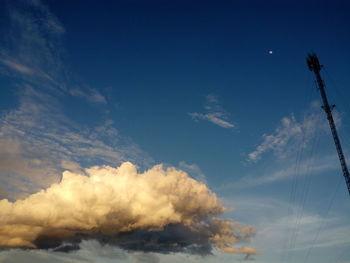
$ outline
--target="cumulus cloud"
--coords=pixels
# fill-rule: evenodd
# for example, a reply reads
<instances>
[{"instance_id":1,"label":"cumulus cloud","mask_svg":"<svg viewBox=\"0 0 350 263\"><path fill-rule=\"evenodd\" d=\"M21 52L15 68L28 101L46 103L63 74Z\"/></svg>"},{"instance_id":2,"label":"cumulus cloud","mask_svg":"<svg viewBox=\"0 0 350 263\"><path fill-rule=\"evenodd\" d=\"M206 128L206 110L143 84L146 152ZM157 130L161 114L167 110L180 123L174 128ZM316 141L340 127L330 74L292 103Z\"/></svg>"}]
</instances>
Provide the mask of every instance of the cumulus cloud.
<instances>
[{"instance_id":1,"label":"cumulus cloud","mask_svg":"<svg viewBox=\"0 0 350 263\"><path fill-rule=\"evenodd\" d=\"M185 173L172 168L164 169L159 165L141 174L137 173L136 167L130 163L125 163L118 168L107 166L95 166L85 171L81 168L96 164L119 164L127 159L147 166L154 161L136 145L120 136L112 121L105 119L96 126L82 127L67 115L60 101L79 97L94 103L107 104L106 98L97 90L72 82L72 74L62 58L63 50L60 43L64 29L60 23L40 1L33 0L19 3L8 2L8 45L0 48L0 73L15 79L18 97L17 107L6 112L0 117L0 195L9 198L0 200L0 246L8 248L34 248L27 253L14 252L22 260L29 254L39 258L46 257L39 248L50 249L50 262L61 262L61 251L80 250L87 245L86 240L98 240L105 248L109 245L118 246L128 250L154 251L163 253L182 252L203 254L210 253L213 247L231 253L242 253L255 254L255 250L245 247L233 248L255 234L254 230L239 223L219 218L224 209L215 195L202 183L188 177ZM213 97L208 96L208 113L214 113L213 122L225 121L225 114ZM0 260L16 262L12 249L0 254ZM87 262L89 257L77 258L74 253L66 262ZM149 262L156 261L155 257L149 256ZM70 169L64 172L62 178L60 174L63 169ZM25 195L14 195L17 191ZM142 261L135 256L135 262Z\"/></svg>"},{"instance_id":2,"label":"cumulus cloud","mask_svg":"<svg viewBox=\"0 0 350 263\"><path fill-rule=\"evenodd\" d=\"M217 96L210 94L206 96L205 107L206 112L204 113L200 113L196 112L190 113L189 114L192 118L192 119L197 121L200 120L206 120L210 122L223 128L233 128L235 125L231 122L228 119L228 114L222 107L219 102L219 100Z\"/></svg>"},{"instance_id":3,"label":"cumulus cloud","mask_svg":"<svg viewBox=\"0 0 350 263\"><path fill-rule=\"evenodd\" d=\"M25 199L11 202L5 199L0 201L0 247L56 248L64 252L66 244L70 244L71 248L76 249L77 243L87 239L96 239L103 243L117 245L128 250L134 250L163 252L186 252L204 254L209 253L214 246L222 251L230 253L257 254L255 250L249 247L236 247L232 246L245 241L254 235L254 229L236 222L217 217L226 210L216 195L209 190L206 185L191 178L184 172L171 167L164 169L160 164L142 173L138 173L136 166L131 163L127 162L116 168L105 166L95 166L85 170L84 174L64 171L61 183L53 184L47 189L31 195Z\"/></svg>"}]
</instances>

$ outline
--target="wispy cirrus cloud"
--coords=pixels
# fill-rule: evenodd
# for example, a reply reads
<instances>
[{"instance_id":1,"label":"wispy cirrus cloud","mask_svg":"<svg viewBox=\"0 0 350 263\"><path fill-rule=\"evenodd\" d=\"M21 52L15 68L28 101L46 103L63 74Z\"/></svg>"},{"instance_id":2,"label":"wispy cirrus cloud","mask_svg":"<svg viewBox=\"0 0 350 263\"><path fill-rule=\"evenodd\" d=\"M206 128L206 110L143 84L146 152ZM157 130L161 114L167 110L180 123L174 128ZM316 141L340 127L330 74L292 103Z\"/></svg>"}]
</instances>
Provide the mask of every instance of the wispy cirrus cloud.
<instances>
[{"instance_id":1,"label":"wispy cirrus cloud","mask_svg":"<svg viewBox=\"0 0 350 263\"><path fill-rule=\"evenodd\" d=\"M269 134L264 134L262 137L262 142L258 145L254 151L248 154L248 161L256 162L267 152L273 152L277 158L285 158L297 150L301 147L306 147L315 134L316 130L325 130L327 124L321 119L322 113L319 103L314 102L308 110L304 112L304 117L298 121L294 114L282 118L279 124L273 133ZM335 117L339 124L339 114Z\"/></svg>"},{"instance_id":2,"label":"wispy cirrus cloud","mask_svg":"<svg viewBox=\"0 0 350 263\"><path fill-rule=\"evenodd\" d=\"M12 2L8 1L5 6L7 9L7 17L9 24L6 37L7 41L3 43L0 52L0 61L2 64L1 73L32 84L50 91L63 91L68 89L65 86L69 72L63 62L63 49L61 43L61 37L64 32L64 28L55 16L52 15L46 6L39 1L27 1L26 3Z\"/></svg>"},{"instance_id":3,"label":"wispy cirrus cloud","mask_svg":"<svg viewBox=\"0 0 350 263\"><path fill-rule=\"evenodd\" d=\"M91 102L96 103L106 104L107 102L106 98L96 89L89 89L86 91L85 91L80 88L76 88L74 89L70 89L69 93L73 96L81 97L86 99L86 100Z\"/></svg>"},{"instance_id":4,"label":"wispy cirrus cloud","mask_svg":"<svg viewBox=\"0 0 350 263\"><path fill-rule=\"evenodd\" d=\"M115 165L127 160L132 160L140 165L148 166L152 162L151 158L136 145L130 141L126 143L124 138L117 130L113 121L109 120L102 120L98 126L82 127L63 114L59 101L53 96L26 85L19 93L19 107L0 117L0 141L1 145L0 154L0 169L2 173L0 180L1 184L7 188L8 198L18 198L47 187L52 183L60 181L60 174L65 170L80 171L81 167L96 164L106 164Z\"/></svg>"},{"instance_id":5,"label":"wispy cirrus cloud","mask_svg":"<svg viewBox=\"0 0 350 263\"><path fill-rule=\"evenodd\" d=\"M228 114L223 108L220 104L219 99L218 97L212 94L210 94L205 97L205 112L203 113L194 112L190 113L189 114L193 120L197 121L200 120L206 120L220 127L225 128L232 128L236 126L233 123L228 120Z\"/></svg>"},{"instance_id":6,"label":"wispy cirrus cloud","mask_svg":"<svg viewBox=\"0 0 350 263\"><path fill-rule=\"evenodd\" d=\"M64 50L61 40L65 30L60 22L49 10L45 5L38 1L33 0L25 3L9 2L7 6L8 8L8 17L10 24L7 35L8 41L4 44L0 50L0 66L0 73L26 82L32 85L37 89L41 88L46 92L50 91L56 94L64 94L83 98L90 102L104 104L107 102L105 97L96 89L72 81L74 75L67 64L64 61Z\"/></svg>"},{"instance_id":7,"label":"wispy cirrus cloud","mask_svg":"<svg viewBox=\"0 0 350 263\"><path fill-rule=\"evenodd\" d=\"M14 70L20 72L18 73L31 74L33 73L33 70L32 70L26 66L22 64L21 64L16 61L9 59L3 59L5 58L1 59L2 63Z\"/></svg>"},{"instance_id":8,"label":"wispy cirrus cloud","mask_svg":"<svg viewBox=\"0 0 350 263\"><path fill-rule=\"evenodd\" d=\"M106 98L96 89L74 82L72 76L73 74L65 63L61 43L61 36L65 31L62 25L41 1L28 1L24 3L8 2L8 15L9 27L7 33L8 45L3 45L0 49L0 73L13 80L14 87L7 87L15 90L18 97L17 106L5 112L0 118L0 170L1 196L11 199L21 198L59 181L63 170L81 171L81 166L100 164L117 165L124 161L129 160L141 165L149 165L153 160L136 145L117 132L114 122L103 116L100 121L91 125L82 126L70 118L65 112L61 100L69 100L71 96L104 106L107 102Z\"/></svg>"},{"instance_id":9,"label":"wispy cirrus cloud","mask_svg":"<svg viewBox=\"0 0 350 263\"><path fill-rule=\"evenodd\" d=\"M275 165L270 171L266 171L258 176L254 175L248 175L243 177L239 180L232 184L223 185L220 189L229 189L253 187L261 185L274 183L295 178L301 178L307 176L334 171L336 171L340 169L338 160L336 154L331 155L327 155L320 157L316 158L311 156L300 161L297 166L294 159L290 162L283 162L282 165Z\"/></svg>"},{"instance_id":10,"label":"wispy cirrus cloud","mask_svg":"<svg viewBox=\"0 0 350 263\"><path fill-rule=\"evenodd\" d=\"M280 262L282 256L290 259L285 262L292 261L290 257L302 257L296 262L304 262L307 253L311 252L310 261L314 260L315 254L322 254L322 256L329 256L328 252L338 247L345 247L349 245L348 237L346 234L349 228L346 218L335 213L329 214L325 210L317 211L303 206L299 203L293 203L273 198L269 198L258 195L254 196L235 196L235 198L226 200L227 203L237 203L240 212L240 216L247 219L259 229L256 238L252 241L252 245L258 249L265 252L259 257L259 261L264 262Z\"/></svg>"}]
</instances>

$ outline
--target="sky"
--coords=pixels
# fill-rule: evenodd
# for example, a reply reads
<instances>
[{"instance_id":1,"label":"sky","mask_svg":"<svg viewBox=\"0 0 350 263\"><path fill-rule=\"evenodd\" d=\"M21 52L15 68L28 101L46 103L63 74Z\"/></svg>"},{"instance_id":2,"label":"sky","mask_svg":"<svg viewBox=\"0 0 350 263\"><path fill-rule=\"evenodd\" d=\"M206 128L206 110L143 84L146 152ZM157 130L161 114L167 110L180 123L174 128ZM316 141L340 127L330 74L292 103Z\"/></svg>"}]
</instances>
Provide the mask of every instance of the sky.
<instances>
[{"instance_id":1,"label":"sky","mask_svg":"<svg viewBox=\"0 0 350 263\"><path fill-rule=\"evenodd\" d=\"M253 261L261 263L350 263L350 257L350 200L313 73L306 66L307 53L316 52L323 66L321 71L330 103L336 105L333 114L346 157L350 164L350 88L350 51L350 34L349 2L344 0L266 1L187 1L183 0L155 1L151 0L85 1L52 0L0 1L0 158L0 262L96 262L100 263L117 262L236 262Z\"/></svg>"}]
</instances>

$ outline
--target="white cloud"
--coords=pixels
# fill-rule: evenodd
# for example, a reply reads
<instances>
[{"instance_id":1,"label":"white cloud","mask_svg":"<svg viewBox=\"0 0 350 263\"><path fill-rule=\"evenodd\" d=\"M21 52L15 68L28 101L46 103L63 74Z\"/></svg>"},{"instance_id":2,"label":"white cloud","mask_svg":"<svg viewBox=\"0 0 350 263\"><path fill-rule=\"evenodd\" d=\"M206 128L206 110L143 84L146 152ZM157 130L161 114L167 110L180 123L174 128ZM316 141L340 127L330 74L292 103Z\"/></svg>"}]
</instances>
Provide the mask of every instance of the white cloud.
<instances>
[{"instance_id":1,"label":"white cloud","mask_svg":"<svg viewBox=\"0 0 350 263\"><path fill-rule=\"evenodd\" d=\"M207 120L221 127L226 128L233 128L234 126L233 124L221 118L225 117L224 116L224 114L220 112L208 113L204 114L194 112L196 113L190 113L190 116L195 120L199 119L206 120Z\"/></svg>"},{"instance_id":2,"label":"white cloud","mask_svg":"<svg viewBox=\"0 0 350 263\"><path fill-rule=\"evenodd\" d=\"M223 128L232 128L236 126L233 123L228 120L228 114L222 107L219 103L219 101L218 97L211 94L210 94L206 96L206 100L205 105L206 113L199 113L197 112L189 113L193 120L206 120L214 124Z\"/></svg>"},{"instance_id":3,"label":"white cloud","mask_svg":"<svg viewBox=\"0 0 350 263\"><path fill-rule=\"evenodd\" d=\"M22 247L41 248L41 240L45 241L44 246L50 244L49 240L68 242L79 234L83 234L85 238L97 238L99 234L105 237L101 240L107 241L108 236L112 237L120 234L139 230L155 232L162 231L169 225L179 225L183 229L187 229L188 233L178 241L173 236L169 252L176 247L189 246L201 248L202 244L211 244L224 252L239 254L257 254L254 249L247 247L236 248L232 246L249 238L255 233L253 228L230 220L216 217L226 211L217 196L208 189L206 185L191 178L184 172L171 167L165 169L160 165L155 166L151 169L141 174L137 173L137 167L131 163L123 163L118 169L108 166L95 166L85 170L85 174L65 171L61 182L21 200L12 203L7 200L0 200L0 208L2 215L0 219L0 247ZM152 244L158 246L166 252L166 246L169 242L162 244L161 238L158 245L148 241L145 246L149 248ZM133 241L132 235L126 240L130 247ZM116 239L110 238L113 244Z\"/></svg>"},{"instance_id":4,"label":"white cloud","mask_svg":"<svg viewBox=\"0 0 350 263\"><path fill-rule=\"evenodd\" d=\"M325 120L321 119L322 113L320 106L315 102L310 109L305 112L302 120L298 122L293 113L287 117L282 118L278 126L272 134L263 134L262 143L256 147L254 151L248 154L248 161L258 161L264 153L272 151L277 158L284 158L288 156L301 148L306 147L310 141L315 135L316 131L325 130L326 126Z\"/></svg>"}]
</instances>

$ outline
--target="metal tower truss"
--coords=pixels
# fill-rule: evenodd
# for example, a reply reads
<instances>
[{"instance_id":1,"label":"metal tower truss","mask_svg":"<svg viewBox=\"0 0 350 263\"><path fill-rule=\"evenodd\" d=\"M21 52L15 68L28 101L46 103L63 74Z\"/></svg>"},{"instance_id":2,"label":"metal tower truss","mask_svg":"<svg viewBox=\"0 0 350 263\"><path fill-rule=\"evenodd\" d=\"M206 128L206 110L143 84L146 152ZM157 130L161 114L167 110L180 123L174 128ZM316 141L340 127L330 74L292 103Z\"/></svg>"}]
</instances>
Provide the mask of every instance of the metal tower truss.
<instances>
[{"instance_id":1,"label":"metal tower truss","mask_svg":"<svg viewBox=\"0 0 350 263\"><path fill-rule=\"evenodd\" d=\"M322 68L316 55L313 53L308 55L307 60L307 64L310 70L315 73L316 78L319 89L322 99L323 103L322 107L326 114L332 134L338 155L340 162L343 174L345 179L349 194L350 194L350 176L342 149L340 141L337 132L332 113L332 111L335 105L329 105L327 97L325 90L325 86L320 74Z\"/></svg>"}]
</instances>

